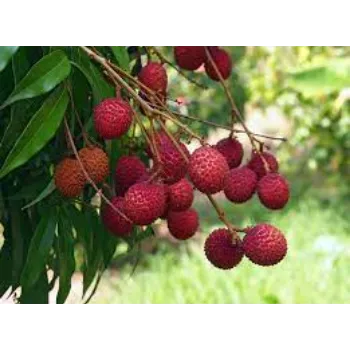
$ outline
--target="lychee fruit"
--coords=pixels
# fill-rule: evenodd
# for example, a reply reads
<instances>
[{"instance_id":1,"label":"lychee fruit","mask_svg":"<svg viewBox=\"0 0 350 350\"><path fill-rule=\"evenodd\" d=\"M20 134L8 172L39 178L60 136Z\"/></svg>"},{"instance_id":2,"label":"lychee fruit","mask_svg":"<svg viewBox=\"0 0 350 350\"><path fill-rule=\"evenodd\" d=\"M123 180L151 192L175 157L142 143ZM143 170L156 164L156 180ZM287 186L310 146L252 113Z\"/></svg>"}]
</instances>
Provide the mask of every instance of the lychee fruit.
<instances>
[{"instance_id":1,"label":"lychee fruit","mask_svg":"<svg viewBox=\"0 0 350 350\"><path fill-rule=\"evenodd\" d=\"M230 169L238 167L241 164L243 156L243 146L237 139L229 137L224 139L223 139L218 142L215 147L226 159Z\"/></svg>"},{"instance_id":2,"label":"lychee fruit","mask_svg":"<svg viewBox=\"0 0 350 350\"><path fill-rule=\"evenodd\" d=\"M85 147L79 151L79 156L87 172L91 178L94 182L99 183L105 180L109 173L109 160L107 155L101 148L93 146L94 147Z\"/></svg>"},{"instance_id":3,"label":"lychee fruit","mask_svg":"<svg viewBox=\"0 0 350 350\"><path fill-rule=\"evenodd\" d=\"M232 234L226 229L216 229L208 236L205 242L204 248L205 254L207 258L215 267L226 270L231 269L236 266L240 263L244 255L241 239L237 238L234 241Z\"/></svg>"},{"instance_id":4,"label":"lychee fruit","mask_svg":"<svg viewBox=\"0 0 350 350\"><path fill-rule=\"evenodd\" d=\"M252 155L252 156L250 160L247 165L247 166L257 174L258 178L259 179L260 179L268 173L266 172L271 172L274 173L278 171L279 166L277 161L274 155L268 152L264 152L258 153L254 151L253 150ZM265 165L269 166L268 167L268 171L267 170ZM263 160L264 158L265 162Z\"/></svg>"},{"instance_id":5,"label":"lychee fruit","mask_svg":"<svg viewBox=\"0 0 350 350\"><path fill-rule=\"evenodd\" d=\"M147 170L145 165L137 156L133 155L125 155L120 157L116 165L115 174L115 184L116 192L119 196L123 196L127 190L139 180L143 176L147 176Z\"/></svg>"},{"instance_id":6,"label":"lychee fruit","mask_svg":"<svg viewBox=\"0 0 350 350\"><path fill-rule=\"evenodd\" d=\"M148 225L152 223L164 213L166 204L166 196L163 185L158 184L154 184L142 182L132 185L125 194L125 198L124 209L127 217L131 219L136 225Z\"/></svg>"},{"instance_id":7,"label":"lychee fruit","mask_svg":"<svg viewBox=\"0 0 350 350\"><path fill-rule=\"evenodd\" d=\"M230 56L225 50L218 48L214 48L210 50L211 56L219 71L223 80L226 80L231 75L232 69L232 61ZM205 69L207 74L212 80L218 81L221 80L210 60L208 59L207 58L205 65Z\"/></svg>"},{"instance_id":8,"label":"lychee fruit","mask_svg":"<svg viewBox=\"0 0 350 350\"><path fill-rule=\"evenodd\" d=\"M202 146L193 152L189 162L188 171L191 180L196 188L200 191L206 194L213 194L222 190L224 186L224 181L226 176L229 171L229 167L225 158L221 153L211 146Z\"/></svg>"},{"instance_id":9,"label":"lychee fruit","mask_svg":"<svg viewBox=\"0 0 350 350\"><path fill-rule=\"evenodd\" d=\"M121 215L110 205L106 204L102 210L102 220L105 227L113 234L119 237L128 237L131 233L133 228L133 224ZM125 214L124 205L124 198L120 197L115 197L110 200L113 206Z\"/></svg>"},{"instance_id":10,"label":"lychee fruit","mask_svg":"<svg viewBox=\"0 0 350 350\"><path fill-rule=\"evenodd\" d=\"M125 134L129 129L131 125L133 117L133 111L129 103L120 98L107 98L101 102L95 107L94 112L94 120L95 128L97 132L102 138L107 139L112 139L117 138Z\"/></svg>"},{"instance_id":11,"label":"lychee fruit","mask_svg":"<svg viewBox=\"0 0 350 350\"><path fill-rule=\"evenodd\" d=\"M65 158L55 167L54 178L55 184L57 189L66 197L76 197L80 195L83 190L86 181L83 172L79 163L76 159L69 158Z\"/></svg>"},{"instance_id":12,"label":"lychee fruit","mask_svg":"<svg viewBox=\"0 0 350 350\"><path fill-rule=\"evenodd\" d=\"M151 90L155 92L160 97L165 96L167 88L168 82L167 74L165 69L162 64L155 62L150 62L145 66L144 66L138 75L139 81ZM144 92L147 94L147 91Z\"/></svg>"},{"instance_id":13,"label":"lychee fruit","mask_svg":"<svg viewBox=\"0 0 350 350\"><path fill-rule=\"evenodd\" d=\"M257 183L257 175L250 169L246 167L231 169L225 179L224 188L224 192L228 200L234 203L243 203L249 200L254 194L256 189Z\"/></svg>"},{"instance_id":14,"label":"lychee fruit","mask_svg":"<svg viewBox=\"0 0 350 350\"><path fill-rule=\"evenodd\" d=\"M282 209L287 203L289 199L289 186L287 180L281 175L277 173L270 173L261 178L258 183L257 190L258 196L262 204L266 207L273 210Z\"/></svg>"},{"instance_id":15,"label":"lychee fruit","mask_svg":"<svg viewBox=\"0 0 350 350\"><path fill-rule=\"evenodd\" d=\"M159 156L159 160L157 160L156 155L152 155L155 163L154 166L155 169L159 169L159 177L161 177L166 184L174 184L186 175L187 169L187 160L190 156L189 152L186 146L180 141L178 141L178 145L182 152L180 152L178 148L168 136L164 133L158 133L155 138L156 142L157 151ZM185 159L184 154L186 157Z\"/></svg>"},{"instance_id":16,"label":"lychee fruit","mask_svg":"<svg viewBox=\"0 0 350 350\"><path fill-rule=\"evenodd\" d=\"M204 62L206 57L205 48L202 46L174 46L174 52L175 60L178 66L183 69L193 71L199 68Z\"/></svg>"},{"instance_id":17,"label":"lychee fruit","mask_svg":"<svg viewBox=\"0 0 350 350\"><path fill-rule=\"evenodd\" d=\"M198 215L196 211L192 208L184 211L168 211L167 218L168 228L172 236L180 240L185 240L191 238L196 232L198 228L199 224Z\"/></svg>"},{"instance_id":18,"label":"lychee fruit","mask_svg":"<svg viewBox=\"0 0 350 350\"><path fill-rule=\"evenodd\" d=\"M194 197L193 188L189 181L185 178L184 178L172 185L168 186L168 206L170 210L175 211L183 211L188 209L191 207Z\"/></svg>"},{"instance_id":19,"label":"lychee fruit","mask_svg":"<svg viewBox=\"0 0 350 350\"><path fill-rule=\"evenodd\" d=\"M243 241L243 247L245 255L255 264L263 266L270 266L278 263L286 256L287 250L287 243L286 239L279 229L269 224L262 223L248 229Z\"/></svg>"}]
</instances>

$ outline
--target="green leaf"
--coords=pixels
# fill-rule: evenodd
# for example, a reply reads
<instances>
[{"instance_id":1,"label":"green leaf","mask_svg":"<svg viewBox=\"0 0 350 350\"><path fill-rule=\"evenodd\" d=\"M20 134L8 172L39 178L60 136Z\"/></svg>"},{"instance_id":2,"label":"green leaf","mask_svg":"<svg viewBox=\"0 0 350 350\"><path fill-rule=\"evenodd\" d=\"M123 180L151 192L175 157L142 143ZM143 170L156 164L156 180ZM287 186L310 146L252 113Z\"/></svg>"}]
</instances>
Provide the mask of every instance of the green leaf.
<instances>
[{"instance_id":1,"label":"green leaf","mask_svg":"<svg viewBox=\"0 0 350 350\"><path fill-rule=\"evenodd\" d=\"M127 47L123 46L111 46L112 51L118 63L118 64L123 70L128 71L129 69L129 56L127 51Z\"/></svg>"},{"instance_id":2,"label":"green leaf","mask_svg":"<svg viewBox=\"0 0 350 350\"><path fill-rule=\"evenodd\" d=\"M19 47L17 46L0 46L0 72L5 68L13 55L15 54Z\"/></svg>"},{"instance_id":3,"label":"green leaf","mask_svg":"<svg viewBox=\"0 0 350 350\"><path fill-rule=\"evenodd\" d=\"M45 268L39 273L39 276L37 280L34 284L29 287L25 285L22 288L21 296L19 300L21 304L49 304L49 293L50 289L48 279L47 272Z\"/></svg>"},{"instance_id":4,"label":"green leaf","mask_svg":"<svg viewBox=\"0 0 350 350\"><path fill-rule=\"evenodd\" d=\"M41 95L50 91L54 88L69 75L71 67L69 60L63 51L57 50L50 54L45 56L33 66L26 76L19 83L14 90L1 107L2 109L14 102L17 101L30 98Z\"/></svg>"},{"instance_id":5,"label":"green leaf","mask_svg":"<svg viewBox=\"0 0 350 350\"><path fill-rule=\"evenodd\" d=\"M54 179L51 179L51 180L41 193L32 201L23 207L22 210L26 209L38 203L44 199L48 196L54 191L56 187L54 181Z\"/></svg>"},{"instance_id":6,"label":"green leaf","mask_svg":"<svg viewBox=\"0 0 350 350\"><path fill-rule=\"evenodd\" d=\"M71 279L73 274L75 270L74 247L74 240L72 234L72 227L70 222L67 216L62 211L59 216L58 225L58 240L59 250L58 254L59 262L59 288L57 296L57 303L64 303L68 296L71 288Z\"/></svg>"},{"instance_id":7,"label":"green leaf","mask_svg":"<svg viewBox=\"0 0 350 350\"><path fill-rule=\"evenodd\" d=\"M21 284L23 288L31 288L36 282L39 278L42 271L45 266L50 250L52 246L56 228L57 222L57 218L56 211L52 209L45 215L43 215L37 227L33 237L31 241L26 262L21 276Z\"/></svg>"},{"instance_id":8,"label":"green leaf","mask_svg":"<svg viewBox=\"0 0 350 350\"><path fill-rule=\"evenodd\" d=\"M289 74L287 81L287 86L296 90L301 93L306 97L311 97L320 96L340 91L345 88L350 86L350 58L336 58L326 61L324 64L320 65L302 68L295 72Z\"/></svg>"},{"instance_id":9,"label":"green leaf","mask_svg":"<svg viewBox=\"0 0 350 350\"><path fill-rule=\"evenodd\" d=\"M78 49L73 52L72 57L72 64L76 67L84 74L90 85L93 93L94 104L97 104L104 99L108 97L113 97L115 92L113 87L109 84L106 81L99 69L96 68L85 53L81 52L82 51Z\"/></svg>"},{"instance_id":10,"label":"green leaf","mask_svg":"<svg viewBox=\"0 0 350 350\"><path fill-rule=\"evenodd\" d=\"M14 169L22 165L43 148L49 140L53 137L61 122L68 104L68 92L64 89L58 88L47 98L41 107L32 118L14 146L7 157L0 171L0 179Z\"/></svg>"}]
</instances>

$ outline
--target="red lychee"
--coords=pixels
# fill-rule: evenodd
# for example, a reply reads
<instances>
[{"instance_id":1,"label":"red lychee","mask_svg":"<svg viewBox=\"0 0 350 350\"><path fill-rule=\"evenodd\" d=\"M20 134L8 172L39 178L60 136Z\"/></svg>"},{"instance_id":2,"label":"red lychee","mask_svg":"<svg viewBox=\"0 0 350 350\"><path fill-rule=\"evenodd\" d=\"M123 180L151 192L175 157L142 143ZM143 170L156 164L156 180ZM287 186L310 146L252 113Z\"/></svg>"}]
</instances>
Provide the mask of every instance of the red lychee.
<instances>
[{"instance_id":1,"label":"red lychee","mask_svg":"<svg viewBox=\"0 0 350 350\"><path fill-rule=\"evenodd\" d=\"M135 184L129 188L125 195L125 200L124 209L127 217L131 219L135 224L140 225L148 225L152 223L164 213L166 204L166 195L163 186L158 184L152 184L143 182Z\"/></svg>"},{"instance_id":2,"label":"red lychee","mask_svg":"<svg viewBox=\"0 0 350 350\"><path fill-rule=\"evenodd\" d=\"M70 158L64 158L55 168L54 178L56 187L64 196L69 197L75 197L81 194L84 187L86 181L82 170L77 160Z\"/></svg>"},{"instance_id":3,"label":"red lychee","mask_svg":"<svg viewBox=\"0 0 350 350\"><path fill-rule=\"evenodd\" d=\"M162 133L158 133L155 138L159 157L159 163L157 160L155 155L153 155L153 159L155 163L154 168L160 170L159 175L163 180L167 184L174 184L186 175L187 169L187 161L183 156L184 154L188 160L190 156L189 152L186 146L180 141L177 142L182 151L181 153L179 150L170 138L166 134Z\"/></svg>"},{"instance_id":4,"label":"red lychee","mask_svg":"<svg viewBox=\"0 0 350 350\"><path fill-rule=\"evenodd\" d=\"M109 160L107 155L102 149L98 147L93 146L91 147L85 147L79 151L79 156L87 172L91 178L94 182L99 183L105 180L108 175L109 171Z\"/></svg>"},{"instance_id":5,"label":"red lychee","mask_svg":"<svg viewBox=\"0 0 350 350\"><path fill-rule=\"evenodd\" d=\"M122 197L128 189L139 180L142 176L146 176L147 170L145 165L137 156L133 155L128 156L124 155L125 156L120 157L116 165L115 174L115 183L116 193Z\"/></svg>"},{"instance_id":6,"label":"red lychee","mask_svg":"<svg viewBox=\"0 0 350 350\"><path fill-rule=\"evenodd\" d=\"M229 169L226 159L221 153L211 146L203 146L199 148L192 154L188 168L188 172L191 180L198 190L206 194L213 194L222 190L224 186L224 181Z\"/></svg>"},{"instance_id":7,"label":"red lychee","mask_svg":"<svg viewBox=\"0 0 350 350\"><path fill-rule=\"evenodd\" d=\"M193 189L192 186L187 179L184 178L176 183L168 187L168 195L169 197L168 202L168 206L170 210L175 211L182 211L186 210L191 207L194 197Z\"/></svg>"},{"instance_id":8,"label":"red lychee","mask_svg":"<svg viewBox=\"0 0 350 350\"><path fill-rule=\"evenodd\" d=\"M218 48L214 48L210 50L211 56L218 69L221 74L222 77L225 81L231 75L232 69L232 61L230 56L225 50ZM211 63L209 59L207 59L205 65L205 69L207 74L212 80L219 81L220 79L214 67Z\"/></svg>"},{"instance_id":9,"label":"red lychee","mask_svg":"<svg viewBox=\"0 0 350 350\"><path fill-rule=\"evenodd\" d=\"M145 66L143 67L138 76L139 81L151 90L158 94L159 97L165 96L167 88L168 80L166 71L162 64L155 62L150 62ZM147 91L144 92L147 94Z\"/></svg>"},{"instance_id":10,"label":"red lychee","mask_svg":"<svg viewBox=\"0 0 350 350\"><path fill-rule=\"evenodd\" d=\"M243 203L247 201L252 197L255 192L257 184L257 175L250 169L246 167L240 167L242 168L231 169L229 173L226 177L224 187L224 192L227 198L234 203Z\"/></svg>"},{"instance_id":11,"label":"red lychee","mask_svg":"<svg viewBox=\"0 0 350 350\"><path fill-rule=\"evenodd\" d=\"M183 69L193 71L199 68L204 62L206 57L205 48L202 46L174 46L174 52L175 60L178 66Z\"/></svg>"},{"instance_id":12,"label":"red lychee","mask_svg":"<svg viewBox=\"0 0 350 350\"><path fill-rule=\"evenodd\" d=\"M240 263L244 255L241 240L236 238L235 242L232 235L227 229L216 229L209 235L205 242L204 250L207 258L215 267L226 270L231 269L236 266Z\"/></svg>"},{"instance_id":13,"label":"red lychee","mask_svg":"<svg viewBox=\"0 0 350 350\"><path fill-rule=\"evenodd\" d=\"M107 204L103 207L101 217L102 215L102 220L104 225L110 232L119 237L126 237L130 235L132 231L133 226L132 222L128 221L121 215L111 206L111 205ZM125 213L124 206L124 198L120 197L115 197L111 199L111 203L119 210L123 213Z\"/></svg>"},{"instance_id":14,"label":"red lychee","mask_svg":"<svg viewBox=\"0 0 350 350\"><path fill-rule=\"evenodd\" d=\"M102 138L106 139L110 139L117 138L125 134L129 129L132 122L133 116L133 111L129 103L125 101L120 98L107 98L101 102L95 107L94 112L94 120L95 128L97 132Z\"/></svg>"},{"instance_id":15,"label":"red lychee","mask_svg":"<svg viewBox=\"0 0 350 350\"><path fill-rule=\"evenodd\" d=\"M185 240L190 238L194 235L197 230L199 225L198 216L197 212L192 208L187 210L175 212L176 211L169 211L167 215L167 221L169 230L172 235L176 238L180 240Z\"/></svg>"},{"instance_id":16,"label":"red lychee","mask_svg":"<svg viewBox=\"0 0 350 350\"><path fill-rule=\"evenodd\" d=\"M289 187L288 183L285 178L281 175L277 173L270 173L261 178L258 183L257 190L258 195L260 200L263 205L270 209L275 209L273 210L282 209L286 205L289 199Z\"/></svg>"},{"instance_id":17,"label":"red lychee","mask_svg":"<svg viewBox=\"0 0 350 350\"><path fill-rule=\"evenodd\" d=\"M252 152L252 156L250 160L247 165L247 166L257 174L258 178L259 179L260 179L267 174L265 163L263 160L264 158L268 166L269 170L268 172L270 172L274 173L278 171L279 166L277 161L274 155L268 152L263 152L259 153L255 152Z\"/></svg>"},{"instance_id":18,"label":"red lychee","mask_svg":"<svg viewBox=\"0 0 350 350\"><path fill-rule=\"evenodd\" d=\"M238 140L234 138L229 137L224 139L223 139L218 142L215 147L226 159L230 169L238 167L241 164L243 156L243 149L242 145Z\"/></svg>"},{"instance_id":19,"label":"red lychee","mask_svg":"<svg viewBox=\"0 0 350 350\"><path fill-rule=\"evenodd\" d=\"M254 263L263 266L270 266L279 263L285 256L287 252L287 242L283 234L275 227L269 224L262 223L248 229L243 241L243 247L245 255Z\"/></svg>"}]
</instances>

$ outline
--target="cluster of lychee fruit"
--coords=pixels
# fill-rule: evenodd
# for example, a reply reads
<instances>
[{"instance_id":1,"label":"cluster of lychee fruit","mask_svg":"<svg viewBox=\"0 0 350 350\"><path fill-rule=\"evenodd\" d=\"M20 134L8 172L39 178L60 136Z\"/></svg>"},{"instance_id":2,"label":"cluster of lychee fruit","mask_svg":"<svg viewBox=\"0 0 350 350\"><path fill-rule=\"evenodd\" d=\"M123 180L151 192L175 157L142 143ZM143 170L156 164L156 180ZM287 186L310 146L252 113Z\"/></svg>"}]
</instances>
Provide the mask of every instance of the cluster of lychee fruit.
<instances>
[{"instance_id":1,"label":"cluster of lychee fruit","mask_svg":"<svg viewBox=\"0 0 350 350\"><path fill-rule=\"evenodd\" d=\"M143 150L149 158L149 162L145 163L135 154L123 155L117 161L114 176L114 197L102 207L101 218L104 225L111 233L119 237L127 237L132 235L134 225L143 226L150 225L160 218L166 220L171 235L180 240L186 240L194 236L199 227L198 213L192 207L195 190L210 196L223 191L227 199L234 203L243 203L252 198L255 192L264 206L272 210L282 209L289 200L289 187L284 177L278 173L278 162L272 154L267 152L253 151L251 159L246 165L242 166L243 152L242 144L233 136L223 139L214 146L203 144L191 154L179 136L166 129L154 130L150 138L154 141ZM260 224L240 230L246 234L242 240L231 227L214 230L206 239L204 248L206 256L213 265L222 269L229 269L235 267L245 255L253 262L261 266L275 265L283 259L287 251L287 243L283 234L276 228L268 224ZM88 146L78 151L78 158L66 158L57 165L55 171L55 181L57 189L66 197L75 197L80 194L87 182L82 166L91 179L96 183L103 182L109 174L108 156L100 147ZM94 108L94 124L96 132L101 138L106 140L118 138L126 134L134 121L135 112L127 100L118 97L104 99ZM211 64L206 58L205 47L175 47L175 59L180 68L194 70L203 64L209 77L215 80L219 80ZM138 78L141 83L162 98L166 98L168 80L166 72L162 64L150 61L140 72ZM210 47L210 53L224 80L228 77L232 68L230 56L223 50L217 47ZM144 93L141 87L140 96Z\"/></svg>"}]
</instances>

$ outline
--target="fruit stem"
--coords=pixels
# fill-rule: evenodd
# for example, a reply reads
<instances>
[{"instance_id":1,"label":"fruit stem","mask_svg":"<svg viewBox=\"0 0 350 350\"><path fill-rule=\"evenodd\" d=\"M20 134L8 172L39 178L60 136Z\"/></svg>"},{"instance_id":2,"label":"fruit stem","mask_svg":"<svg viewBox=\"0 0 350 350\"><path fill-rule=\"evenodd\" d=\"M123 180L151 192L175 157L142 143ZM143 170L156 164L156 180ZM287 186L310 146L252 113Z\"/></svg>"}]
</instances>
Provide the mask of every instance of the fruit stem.
<instances>
[{"instance_id":1,"label":"fruit stem","mask_svg":"<svg viewBox=\"0 0 350 350\"><path fill-rule=\"evenodd\" d=\"M205 47L206 54L209 61L214 68L215 71L219 78L221 84L223 88L229 102L231 106L232 128L233 129L235 118L236 117L242 126L246 133L249 139L253 149L260 155L260 151L255 145L254 141L261 142L256 140L246 125L242 116L239 111L233 98L229 88L226 82L223 78L212 56L208 47ZM264 166L266 171L269 172L269 166L265 158L261 156Z\"/></svg>"},{"instance_id":2,"label":"fruit stem","mask_svg":"<svg viewBox=\"0 0 350 350\"><path fill-rule=\"evenodd\" d=\"M95 182L92 180L85 168L81 160L79 155L71 133L66 118L64 118L64 123L69 142L76 158L79 164L86 179L105 202L109 204L113 209L113 210L129 222L132 222L125 214L113 205L111 201L104 195L101 189L99 189Z\"/></svg>"},{"instance_id":3,"label":"fruit stem","mask_svg":"<svg viewBox=\"0 0 350 350\"><path fill-rule=\"evenodd\" d=\"M158 57L162 63L165 63L172 67L174 69L187 80L191 83L202 89L206 90L209 88L203 84L198 82L190 77L189 77L180 69L164 56L159 50L154 47L150 47L150 48Z\"/></svg>"}]
</instances>

